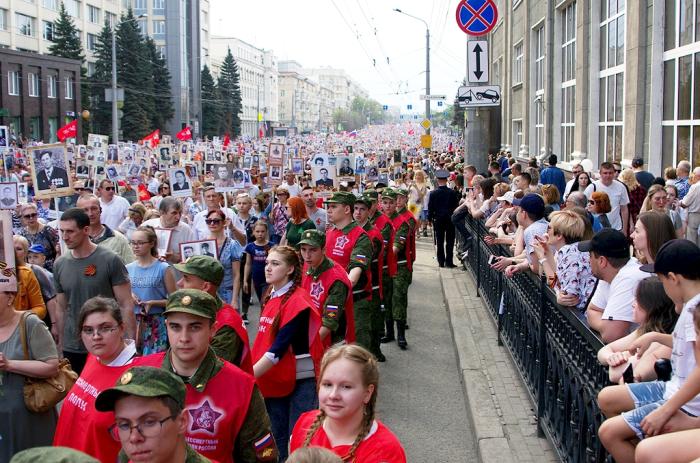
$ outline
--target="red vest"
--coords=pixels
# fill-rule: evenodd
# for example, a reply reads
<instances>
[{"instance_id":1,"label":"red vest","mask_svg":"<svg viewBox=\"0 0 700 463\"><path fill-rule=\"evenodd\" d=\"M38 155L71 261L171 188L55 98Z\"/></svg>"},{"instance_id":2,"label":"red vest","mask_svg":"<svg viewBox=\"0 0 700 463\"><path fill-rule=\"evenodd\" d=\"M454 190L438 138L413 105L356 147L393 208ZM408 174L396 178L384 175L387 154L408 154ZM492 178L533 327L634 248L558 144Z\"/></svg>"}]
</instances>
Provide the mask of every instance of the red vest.
<instances>
[{"instance_id":1,"label":"red vest","mask_svg":"<svg viewBox=\"0 0 700 463\"><path fill-rule=\"evenodd\" d=\"M223 361L224 365L221 370L209 379L204 390L200 393L190 384L186 385L185 409L187 410L189 420L186 433L186 440L190 447L207 458L224 463L233 463L233 455L237 436L247 415L255 382L254 378L229 362ZM148 366L163 367L166 351L140 358L138 364Z\"/></svg>"},{"instance_id":2,"label":"red vest","mask_svg":"<svg viewBox=\"0 0 700 463\"><path fill-rule=\"evenodd\" d=\"M381 273L384 265L385 257L385 249L383 236L379 230L374 225L368 230L366 231L372 243L373 249L373 257L376 252L377 256L375 260L374 257L371 262L372 288L374 290L378 290L379 296L383 298L383 291ZM379 250L376 249L377 243L379 243Z\"/></svg>"},{"instance_id":3,"label":"red vest","mask_svg":"<svg viewBox=\"0 0 700 463\"><path fill-rule=\"evenodd\" d=\"M408 231L405 244L404 242L404 254L406 258L405 263L409 271L412 271L412 264L414 259L412 254L413 248L411 243L414 238L414 236L411 230L411 225L408 221L408 217L402 213L391 219L394 228L398 231L402 224L406 223L408 227ZM397 257L397 263L404 263L403 261L398 262L398 255Z\"/></svg>"},{"instance_id":4,"label":"red vest","mask_svg":"<svg viewBox=\"0 0 700 463\"><path fill-rule=\"evenodd\" d=\"M381 230L388 224L391 228L390 238L389 242L384 242L385 265L387 268L389 276L391 277L395 276L397 269L397 257L393 250L396 229L390 218L386 214L382 214L375 220L375 226L381 234Z\"/></svg>"},{"instance_id":5,"label":"red vest","mask_svg":"<svg viewBox=\"0 0 700 463\"><path fill-rule=\"evenodd\" d=\"M366 231L361 226L356 226L346 235L339 229L334 227L326 233L325 253L328 258L334 261L347 271L349 266L353 248L360 236L365 235ZM364 256L367 260L367 268L365 271L366 282L363 288L357 289L368 294L361 299L371 298L372 285L371 276L371 256Z\"/></svg>"},{"instance_id":6,"label":"red vest","mask_svg":"<svg viewBox=\"0 0 700 463\"><path fill-rule=\"evenodd\" d=\"M355 334L352 290L352 286L345 270L340 265L331 260L333 266L325 271L314 281L313 277L307 274L307 264L304 268L301 286L309 292L314 308L322 315L324 306L328 295L327 291L335 281L339 281L345 285L347 289L347 296L343 308L346 325L346 329L344 337L347 344L355 343ZM328 335L323 342L324 350L330 347L332 336Z\"/></svg>"},{"instance_id":7,"label":"red vest","mask_svg":"<svg viewBox=\"0 0 700 463\"><path fill-rule=\"evenodd\" d=\"M415 261L416 257L416 219L414 215L410 210L406 209L402 214L406 217L406 221L409 226L409 241L411 248L411 255L412 261Z\"/></svg>"},{"instance_id":8,"label":"red vest","mask_svg":"<svg viewBox=\"0 0 700 463\"><path fill-rule=\"evenodd\" d=\"M253 371L251 359L248 334L243 321L241 317L235 309L228 304L224 304L217 313L216 318L216 329L217 331L224 326L231 327L236 333L243 343L243 350L240 361L239 367L248 374L253 375Z\"/></svg>"},{"instance_id":9,"label":"red vest","mask_svg":"<svg viewBox=\"0 0 700 463\"><path fill-rule=\"evenodd\" d=\"M281 304L285 296L270 298L265 305L259 321L259 329L252 348L253 363L257 362L268 350L273 344L278 331L304 310L310 310L308 332L309 352L314 361L316 376L320 371L320 361L323 355L323 347L318 333L321 326L321 317L308 293L304 288L297 287L283 306ZM296 384L296 362L295 355L290 345L288 350L276 364L262 376L256 379L258 385L264 397L268 398L285 397L291 394ZM272 325L279 318L278 329L273 332Z\"/></svg>"},{"instance_id":10,"label":"red vest","mask_svg":"<svg viewBox=\"0 0 700 463\"><path fill-rule=\"evenodd\" d=\"M96 410L94 405L97 395L104 390L112 387L125 371L134 365L129 364L117 367L112 367L101 364L94 355L89 354L84 368L80 376L71 389L63 402L54 437L53 445L67 447L82 451L103 462L112 462L116 461L122 445L110 437L108 429L115 421L113 412L100 412ZM28 433L32 430L23 430Z\"/></svg>"}]
</instances>

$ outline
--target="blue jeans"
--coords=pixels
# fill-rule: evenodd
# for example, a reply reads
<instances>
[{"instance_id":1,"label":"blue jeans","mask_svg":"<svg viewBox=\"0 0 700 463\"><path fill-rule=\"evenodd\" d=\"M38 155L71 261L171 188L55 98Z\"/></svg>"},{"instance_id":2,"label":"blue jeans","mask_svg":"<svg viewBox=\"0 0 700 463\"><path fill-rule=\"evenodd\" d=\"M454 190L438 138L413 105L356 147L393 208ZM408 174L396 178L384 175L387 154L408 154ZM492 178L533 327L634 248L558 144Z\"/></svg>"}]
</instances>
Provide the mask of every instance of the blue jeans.
<instances>
[{"instance_id":1,"label":"blue jeans","mask_svg":"<svg viewBox=\"0 0 700 463\"><path fill-rule=\"evenodd\" d=\"M318 408L318 400L315 379L309 378L307 379L297 380L295 390L288 396L280 398L266 398L265 401L267 411L271 421L273 435L279 452L279 461L284 462L288 455L289 438L296 422L302 413Z\"/></svg>"}]
</instances>

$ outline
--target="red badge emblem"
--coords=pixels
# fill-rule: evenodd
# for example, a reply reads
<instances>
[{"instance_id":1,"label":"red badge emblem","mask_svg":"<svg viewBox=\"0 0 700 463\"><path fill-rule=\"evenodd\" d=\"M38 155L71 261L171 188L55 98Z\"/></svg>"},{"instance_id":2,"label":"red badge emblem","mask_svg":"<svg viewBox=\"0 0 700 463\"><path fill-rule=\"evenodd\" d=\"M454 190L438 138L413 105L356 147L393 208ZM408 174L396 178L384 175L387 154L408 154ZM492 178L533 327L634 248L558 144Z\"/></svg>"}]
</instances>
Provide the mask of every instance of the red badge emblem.
<instances>
[{"instance_id":1,"label":"red badge emblem","mask_svg":"<svg viewBox=\"0 0 700 463\"><path fill-rule=\"evenodd\" d=\"M317 281L312 283L311 287L310 294L314 299L319 299L320 295L324 292L324 288L321 281Z\"/></svg>"},{"instance_id":2,"label":"red badge emblem","mask_svg":"<svg viewBox=\"0 0 700 463\"><path fill-rule=\"evenodd\" d=\"M188 411L192 418L192 421L190 431L193 432L201 429L211 434L215 434L215 428L216 422L223 414L218 412L211 407L207 399L198 409L189 409Z\"/></svg>"},{"instance_id":3,"label":"red badge emblem","mask_svg":"<svg viewBox=\"0 0 700 463\"><path fill-rule=\"evenodd\" d=\"M334 247L336 249L344 249L345 245L350 241L348 237L345 235L340 235L336 240Z\"/></svg>"},{"instance_id":4,"label":"red badge emblem","mask_svg":"<svg viewBox=\"0 0 700 463\"><path fill-rule=\"evenodd\" d=\"M96 273L96 266L92 264L86 267L84 271L84 275L89 276L94 276Z\"/></svg>"}]
</instances>

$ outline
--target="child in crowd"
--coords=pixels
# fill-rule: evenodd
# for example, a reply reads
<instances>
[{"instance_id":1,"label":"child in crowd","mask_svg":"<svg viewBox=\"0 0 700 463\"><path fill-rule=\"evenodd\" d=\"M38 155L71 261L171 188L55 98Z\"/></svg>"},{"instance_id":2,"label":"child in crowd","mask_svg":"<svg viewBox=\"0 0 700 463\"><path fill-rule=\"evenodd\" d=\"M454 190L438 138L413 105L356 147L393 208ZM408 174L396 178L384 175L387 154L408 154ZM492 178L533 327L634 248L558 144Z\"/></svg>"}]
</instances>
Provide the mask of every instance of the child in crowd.
<instances>
[{"instance_id":1,"label":"child in crowd","mask_svg":"<svg viewBox=\"0 0 700 463\"><path fill-rule=\"evenodd\" d=\"M268 239L268 226L267 222L263 220L258 220L253 227L253 233L254 241L248 243L243 251L251 257L246 259L244 271L244 283L243 292L250 292L249 286L252 278L252 282L259 302L262 302L262 296L267 286L265 278L265 264L269 251L272 246ZM247 323L247 311L244 306L243 320Z\"/></svg>"}]
</instances>

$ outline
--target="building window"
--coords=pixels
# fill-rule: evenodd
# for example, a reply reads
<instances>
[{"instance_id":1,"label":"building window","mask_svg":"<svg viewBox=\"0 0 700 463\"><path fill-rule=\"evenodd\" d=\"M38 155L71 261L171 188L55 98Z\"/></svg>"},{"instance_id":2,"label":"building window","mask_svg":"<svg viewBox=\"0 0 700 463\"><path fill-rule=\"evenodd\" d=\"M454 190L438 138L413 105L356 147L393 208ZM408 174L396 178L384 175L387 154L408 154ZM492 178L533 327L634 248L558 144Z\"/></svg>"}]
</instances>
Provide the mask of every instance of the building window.
<instances>
[{"instance_id":1,"label":"building window","mask_svg":"<svg viewBox=\"0 0 700 463\"><path fill-rule=\"evenodd\" d=\"M50 9L56 11L58 10L58 4L59 4L58 0L43 0L43 4L44 8Z\"/></svg>"},{"instance_id":2,"label":"building window","mask_svg":"<svg viewBox=\"0 0 700 463\"><path fill-rule=\"evenodd\" d=\"M52 22L44 21L43 24L43 39L49 41L53 41L54 27L54 23Z\"/></svg>"},{"instance_id":3,"label":"building window","mask_svg":"<svg viewBox=\"0 0 700 463\"><path fill-rule=\"evenodd\" d=\"M693 8L694 3L687 0L667 0L666 5L666 19L664 43L664 78L662 132L662 165L675 165L682 160L689 160L694 167L700 166L700 22L700 4Z\"/></svg>"},{"instance_id":4,"label":"building window","mask_svg":"<svg viewBox=\"0 0 700 463\"><path fill-rule=\"evenodd\" d=\"M70 100L72 100L74 97L73 85L73 81L71 77L66 77L65 84L65 99Z\"/></svg>"},{"instance_id":5,"label":"building window","mask_svg":"<svg viewBox=\"0 0 700 463\"><path fill-rule=\"evenodd\" d=\"M145 36L146 35L148 34L147 24L147 20L140 20L136 22L141 34Z\"/></svg>"},{"instance_id":6,"label":"building window","mask_svg":"<svg viewBox=\"0 0 700 463\"><path fill-rule=\"evenodd\" d=\"M93 53L96 49L97 44L98 40L98 36L90 33L88 33L87 36L87 40L86 47L89 51L93 51Z\"/></svg>"},{"instance_id":7,"label":"building window","mask_svg":"<svg viewBox=\"0 0 700 463\"><path fill-rule=\"evenodd\" d=\"M135 0L134 3L134 10L139 12L140 15L143 10L144 13L147 8L147 0Z\"/></svg>"},{"instance_id":8,"label":"building window","mask_svg":"<svg viewBox=\"0 0 700 463\"><path fill-rule=\"evenodd\" d=\"M56 98L57 83L57 79L55 75L49 75L47 81L47 94L48 98Z\"/></svg>"},{"instance_id":9,"label":"building window","mask_svg":"<svg viewBox=\"0 0 700 463\"><path fill-rule=\"evenodd\" d=\"M561 12L562 28L562 47L561 60L562 72L561 95L562 108L561 109L561 147L560 151L562 160L569 161L574 145L573 141L575 128L575 81L576 61L575 57L576 49L576 1L569 5Z\"/></svg>"},{"instance_id":10,"label":"building window","mask_svg":"<svg viewBox=\"0 0 700 463\"><path fill-rule=\"evenodd\" d=\"M514 46L514 50L513 57L514 55L512 78L512 85L522 84L523 80L523 60L524 56L523 51L523 42L522 40Z\"/></svg>"},{"instance_id":11,"label":"building window","mask_svg":"<svg viewBox=\"0 0 700 463\"><path fill-rule=\"evenodd\" d=\"M106 20L111 28L115 27L117 23L117 15L113 13L107 12L105 13L106 17Z\"/></svg>"},{"instance_id":12,"label":"building window","mask_svg":"<svg viewBox=\"0 0 700 463\"><path fill-rule=\"evenodd\" d=\"M8 71L8 95L12 95L16 96L19 95L20 90L19 71Z\"/></svg>"},{"instance_id":13,"label":"building window","mask_svg":"<svg viewBox=\"0 0 700 463\"><path fill-rule=\"evenodd\" d=\"M48 120L49 139L49 143L54 143L58 141L57 139L57 135L56 134L58 130L58 118L56 117L49 117Z\"/></svg>"},{"instance_id":14,"label":"building window","mask_svg":"<svg viewBox=\"0 0 700 463\"><path fill-rule=\"evenodd\" d=\"M524 142L523 138L522 121L521 119L513 119L512 122L512 150L514 154L518 154L521 146Z\"/></svg>"},{"instance_id":15,"label":"building window","mask_svg":"<svg viewBox=\"0 0 700 463\"><path fill-rule=\"evenodd\" d=\"M165 0L153 0L153 10L162 10L165 8ZM154 12L155 15L155 11Z\"/></svg>"},{"instance_id":16,"label":"building window","mask_svg":"<svg viewBox=\"0 0 700 463\"><path fill-rule=\"evenodd\" d=\"M600 43L600 61L601 65L599 99L599 147L602 151L599 155L600 161L620 161L622 156L623 112L624 78L624 46L625 24L625 0L609 0L601 4Z\"/></svg>"},{"instance_id":17,"label":"building window","mask_svg":"<svg viewBox=\"0 0 700 463\"><path fill-rule=\"evenodd\" d=\"M29 133L30 139L35 140L40 140L44 137L41 136L41 117L31 117L29 123Z\"/></svg>"},{"instance_id":18,"label":"building window","mask_svg":"<svg viewBox=\"0 0 700 463\"><path fill-rule=\"evenodd\" d=\"M80 2L77 0L63 0L64 5L69 15L70 15L75 18L80 18Z\"/></svg>"},{"instance_id":19,"label":"building window","mask_svg":"<svg viewBox=\"0 0 700 463\"><path fill-rule=\"evenodd\" d=\"M40 83L39 76L35 73L28 73L28 91L30 97L40 97Z\"/></svg>"},{"instance_id":20,"label":"building window","mask_svg":"<svg viewBox=\"0 0 700 463\"><path fill-rule=\"evenodd\" d=\"M100 22L100 9L96 7L91 5L87 5L87 17L88 21L95 24L99 24Z\"/></svg>"},{"instance_id":21,"label":"building window","mask_svg":"<svg viewBox=\"0 0 700 463\"><path fill-rule=\"evenodd\" d=\"M153 24L153 35L156 36L163 36L165 33L165 21L163 20L154 20L152 26Z\"/></svg>"},{"instance_id":22,"label":"building window","mask_svg":"<svg viewBox=\"0 0 700 463\"><path fill-rule=\"evenodd\" d=\"M544 105L545 67L546 45L545 30L544 25L534 30L533 45L533 65L535 89L535 94L534 111L535 115L534 122L534 135L533 144L531 144L531 154L538 157L545 146L545 128Z\"/></svg>"},{"instance_id":23,"label":"building window","mask_svg":"<svg viewBox=\"0 0 700 463\"><path fill-rule=\"evenodd\" d=\"M87 62L87 76L90 77L93 75L94 75L96 66L94 62Z\"/></svg>"},{"instance_id":24,"label":"building window","mask_svg":"<svg viewBox=\"0 0 700 463\"><path fill-rule=\"evenodd\" d=\"M0 30L7 30L8 24L8 19L7 21L8 15L8 10L0 8Z\"/></svg>"},{"instance_id":25,"label":"building window","mask_svg":"<svg viewBox=\"0 0 700 463\"><path fill-rule=\"evenodd\" d=\"M15 13L15 21L17 30L21 35L30 36L34 36L34 18L19 13Z\"/></svg>"},{"instance_id":26,"label":"building window","mask_svg":"<svg viewBox=\"0 0 700 463\"><path fill-rule=\"evenodd\" d=\"M160 56L162 59L166 59L166 46L162 45L158 46L157 46Z\"/></svg>"}]
</instances>

